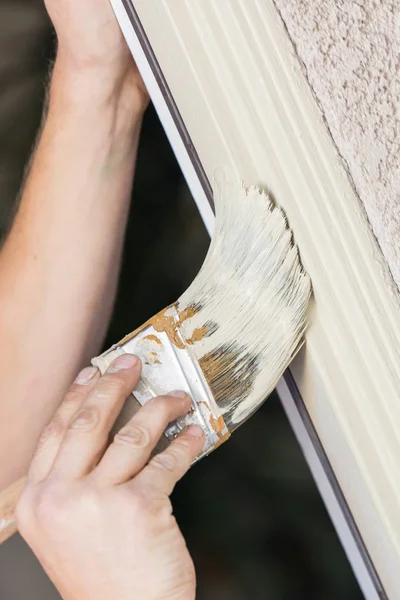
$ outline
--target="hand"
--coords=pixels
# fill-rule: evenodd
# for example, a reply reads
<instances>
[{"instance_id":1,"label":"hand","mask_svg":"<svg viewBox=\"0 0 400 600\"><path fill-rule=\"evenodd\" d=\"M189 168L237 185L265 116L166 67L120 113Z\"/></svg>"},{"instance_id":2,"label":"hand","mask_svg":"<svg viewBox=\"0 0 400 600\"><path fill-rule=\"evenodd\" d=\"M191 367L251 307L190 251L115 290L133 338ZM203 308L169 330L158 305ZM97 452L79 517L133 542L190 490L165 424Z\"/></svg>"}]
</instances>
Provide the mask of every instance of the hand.
<instances>
[{"instance_id":1,"label":"hand","mask_svg":"<svg viewBox=\"0 0 400 600\"><path fill-rule=\"evenodd\" d=\"M145 110L149 99L144 85L124 39L111 6L109 0L45 0L45 4L56 31L58 40L57 66L71 78L90 81L90 85L101 86L108 93L118 90L126 82L138 92L137 100L141 107Z\"/></svg>"},{"instance_id":2,"label":"hand","mask_svg":"<svg viewBox=\"0 0 400 600\"><path fill-rule=\"evenodd\" d=\"M169 497L176 483L187 471L204 444L204 435L200 427L194 426L182 434L162 453L151 459L150 455L168 423L187 413L191 406L190 398L181 392L154 399L138 411L132 419L115 437L113 442L106 448L110 430L125 400L138 381L141 364L133 355L124 355L117 359L102 378L93 368L84 370L69 391L56 415L43 433L29 472L28 481L17 508L17 518L19 530L33 550L65 600L195 600L195 573L192 561L181 533L173 516Z\"/></svg>"}]
</instances>

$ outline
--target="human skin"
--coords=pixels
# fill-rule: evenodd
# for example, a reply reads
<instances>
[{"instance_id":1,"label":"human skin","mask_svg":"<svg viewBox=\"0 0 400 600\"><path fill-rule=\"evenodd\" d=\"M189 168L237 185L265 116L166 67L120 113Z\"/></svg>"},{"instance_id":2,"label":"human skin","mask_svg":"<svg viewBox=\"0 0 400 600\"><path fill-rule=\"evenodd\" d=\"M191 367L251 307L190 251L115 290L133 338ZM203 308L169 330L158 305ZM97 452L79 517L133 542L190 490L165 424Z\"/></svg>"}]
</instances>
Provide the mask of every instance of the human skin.
<instances>
[{"instance_id":1,"label":"human skin","mask_svg":"<svg viewBox=\"0 0 400 600\"><path fill-rule=\"evenodd\" d=\"M143 115L148 103L148 95L120 32L108 0L47 0L46 5L57 32L58 50L50 86L48 111L32 161L14 224L0 252L0 456L8 458L2 461L0 473L0 490L25 474L41 431L54 413L75 375L100 350L113 306L130 199L138 141Z\"/></svg>"},{"instance_id":2,"label":"human skin","mask_svg":"<svg viewBox=\"0 0 400 600\"><path fill-rule=\"evenodd\" d=\"M137 383L141 368L140 360L131 355L123 355L116 360L103 378L93 369L85 370L68 392L59 410L42 435L29 472L28 481L17 507L17 519L20 532L36 554L64 600L194 600L196 588L195 570L184 540L173 516L169 497L176 483L186 472L203 447L205 439L200 427L192 426L175 439L164 452L150 459L151 452L168 423L187 413L191 405L190 398L182 392L175 392L167 396L155 398L139 410L132 419L115 437L111 445L107 446L110 430L127 396Z\"/></svg>"}]
</instances>

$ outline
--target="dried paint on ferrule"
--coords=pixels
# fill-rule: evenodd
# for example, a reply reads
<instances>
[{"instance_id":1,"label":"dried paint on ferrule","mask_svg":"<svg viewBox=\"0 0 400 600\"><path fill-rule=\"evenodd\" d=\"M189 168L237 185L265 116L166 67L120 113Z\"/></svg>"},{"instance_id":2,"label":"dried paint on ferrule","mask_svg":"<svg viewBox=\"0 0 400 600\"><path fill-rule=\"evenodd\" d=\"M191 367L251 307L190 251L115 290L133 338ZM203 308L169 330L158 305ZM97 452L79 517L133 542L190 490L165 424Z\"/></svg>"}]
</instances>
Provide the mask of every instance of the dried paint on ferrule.
<instances>
[{"instance_id":1,"label":"dried paint on ferrule","mask_svg":"<svg viewBox=\"0 0 400 600\"><path fill-rule=\"evenodd\" d=\"M167 394L172 390L177 389L185 391L192 399L192 410L185 416L172 423L164 433L170 441L187 427L193 424L200 425L205 432L206 438L203 450L199 458L208 454L229 438L229 431L200 366L191 349L194 340L185 341L181 331L182 321L188 318L193 309L189 310L183 315L178 312L175 304L153 317L150 321L99 357L91 361L103 374L116 357L124 353L131 353L139 356L142 362L142 370L140 379L133 393L138 402L143 405L154 397Z\"/></svg>"}]
</instances>

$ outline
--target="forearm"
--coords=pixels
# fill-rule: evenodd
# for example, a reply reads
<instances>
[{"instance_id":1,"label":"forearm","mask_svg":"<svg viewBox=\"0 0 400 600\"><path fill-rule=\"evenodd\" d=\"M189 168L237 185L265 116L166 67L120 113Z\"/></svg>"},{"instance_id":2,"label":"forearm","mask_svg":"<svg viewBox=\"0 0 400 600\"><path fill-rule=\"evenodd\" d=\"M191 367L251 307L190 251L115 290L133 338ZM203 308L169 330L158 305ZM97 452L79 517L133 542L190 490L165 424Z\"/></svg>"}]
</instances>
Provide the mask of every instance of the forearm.
<instances>
[{"instance_id":1,"label":"forearm","mask_svg":"<svg viewBox=\"0 0 400 600\"><path fill-rule=\"evenodd\" d=\"M0 489L25 471L40 432L53 413L78 370L99 348L107 326L114 298L140 128L144 104L131 81L122 82L118 88L102 95L96 81L90 82L69 73L56 63L51 89L48 115L34 158L14 226L0 254L0 319L1 337L0 360L0 455L9 457L0 472Z\"/></svg>"}]
</instances>

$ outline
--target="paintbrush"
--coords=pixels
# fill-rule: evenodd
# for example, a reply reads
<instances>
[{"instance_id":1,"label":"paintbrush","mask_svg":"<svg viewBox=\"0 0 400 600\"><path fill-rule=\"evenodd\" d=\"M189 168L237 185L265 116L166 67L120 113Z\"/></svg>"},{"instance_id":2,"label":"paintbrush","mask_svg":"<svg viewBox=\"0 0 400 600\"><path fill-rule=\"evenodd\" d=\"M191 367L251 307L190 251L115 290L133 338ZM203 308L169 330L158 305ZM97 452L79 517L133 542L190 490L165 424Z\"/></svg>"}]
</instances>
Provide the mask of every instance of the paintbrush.
<instances>
[{"instance_id":1,"label":"paintbrush","mask_svg":"<svg viewBox=\"0 0 400 600\"><path fill-rule=\"evenodd\" d=\"M311 294L311 283L300 262L298 250L282 210L274 205L269 195L256 186L247 187L225 171L219 170L214 181L214 195L216 210L216 227L206 259L196 279L178 300L92 362L103 373L117 356L123 353L133 353L141 358L143 367L140 381L133 394L141 405L156 396L177 389L186 391L193 400L191 414L170 425L165 434L170 441L189 424L200 424L206 433L206 442L200 458L213 450L256 411L271 392L301 346L306 325L307 309Z\"/></svg>"},{"instance_id":2,"label":"paintbrush","mask_svg":"<svg viewBox=\"0 0 400 600\"><path fill-rule=\"evenodd\" d=\"M170 441L189 424L200 424L207 435L200 458L208 454L229 438L230 434L253 414L268 396L302 345L307 319L307 309L311 294L310 279L301 266L298 251L282 210L274 205L268 194L256 186L248 187L219 170L214 186L216 213L215 231L203 267L192 284L177 302L168 307L92 362L103 374L116 357L124 353L133 353L139 356L143 366L140 380L117 422L117 429L123 425L137 409L138 403L142 405L155 396L179 389L187 392L192 397L192 409L187 416L171 424L164 434ZM16 531L13 512L23 481L0 493L0 543Z\"/></svg>"}]
</instances>

